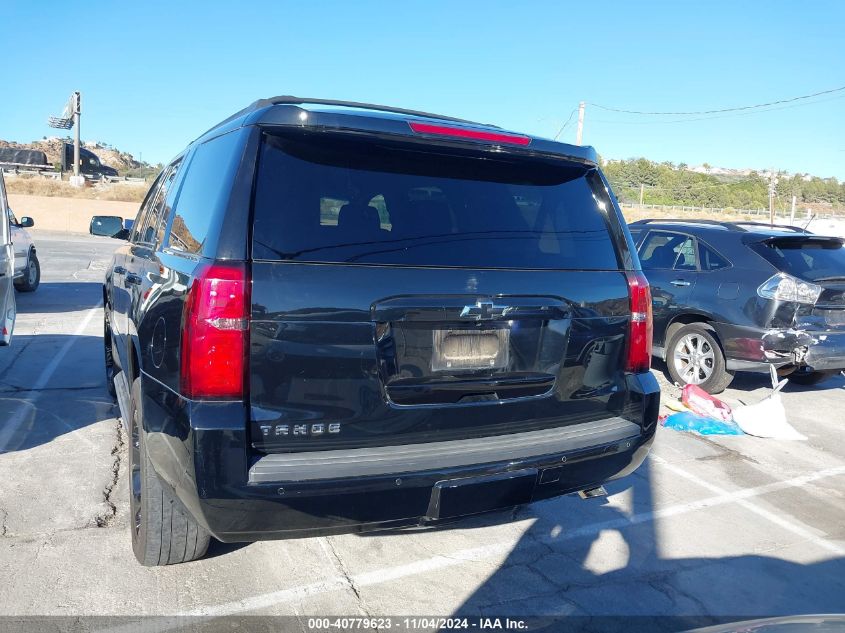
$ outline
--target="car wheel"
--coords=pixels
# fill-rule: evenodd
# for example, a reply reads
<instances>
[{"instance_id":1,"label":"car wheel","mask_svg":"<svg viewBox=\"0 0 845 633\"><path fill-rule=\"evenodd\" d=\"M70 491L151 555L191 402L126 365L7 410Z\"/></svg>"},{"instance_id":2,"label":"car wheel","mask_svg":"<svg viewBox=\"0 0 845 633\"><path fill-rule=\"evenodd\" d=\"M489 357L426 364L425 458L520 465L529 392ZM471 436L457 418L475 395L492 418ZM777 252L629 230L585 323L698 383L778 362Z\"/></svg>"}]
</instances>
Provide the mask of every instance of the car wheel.
<instances>
[{"instance_id":1,"label":"car wheel","mask_svg":"<svg viewBox=\"0 0 845 633\"><path fill-rule=\"evenodd\" d=\"M838 374L839 372L835 370L829 371L817 371L805 372L797 371L790 374L788 376L789 381L798 385L809 386L815 385L824 381Z\"/></svg>"},{"instance_id":2,"label":"car wheel","mask_svg":"<svg viewBox=\"0 0 845 633\"><path fill-rule=\"evenodd\" d=\"M699 322L683 326L674 332L667 348L667 369L673 381L681 385L695 384L707 392L713 394L723 392L733 379L733 374L727 371L724 354L710 327Z\"/></svg>"},{"instance_id":3,"label":"car wheel","mask_svg":"<svg viewBox=\"0 0 845 633\"><path fill-rule=\"evenodd\" d=\"M16 282L15 286L18 291L25 292L34 292L38 287L40 283L40 264L34 249L30 254L28 262L22 278Z\"/></svg>"},{"instance_id":4,"label":"car wheel","mask_svg":"<svg viewBox=\"0 0 845 633\"><path fill-rule=\"evenodd\" d=\"M106 381L107 391L114 401L116 397L116 389L114 381L117 372L113 356L113 348L112 335L109 322L108 317L104 317L104 349L105 361Z\"/></svg>"},{"instance_id":5,"label":"car wheel","mask_svg":"<svg viewBox=\"0 0 845 633\"><path fill-rule=\"evenodd\" d=\"M206 553L210 540L210 535L195 520L176 497L159 478L152 467L147 451L146 438L142 425L140 379L135 379L132 386L130 434L129 443L130 526L133 550L138 561L144 566L159 566L190 561L200 558Z\"/></svg>"}]
</instances>

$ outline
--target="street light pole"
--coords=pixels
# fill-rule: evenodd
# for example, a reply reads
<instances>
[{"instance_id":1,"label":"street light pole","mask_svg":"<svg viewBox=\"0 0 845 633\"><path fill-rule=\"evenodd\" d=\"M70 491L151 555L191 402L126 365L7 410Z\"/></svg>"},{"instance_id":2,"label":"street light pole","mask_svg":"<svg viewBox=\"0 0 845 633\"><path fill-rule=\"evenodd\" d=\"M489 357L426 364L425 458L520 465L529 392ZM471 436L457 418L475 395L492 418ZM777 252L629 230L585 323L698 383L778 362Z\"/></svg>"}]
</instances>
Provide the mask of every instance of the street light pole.
<instances>
[{"instance_id":1,"label":"street light pole","mask_svg":"<svg viewBox=\"0 0 845 633\"><path fill-rule=\"evenodd\" d=\"M81 106L81 95L79 91L74 92L72 97L73 111L73 121L75 130L74 139L74 177L79 177L80 155L80 128Z\"/></svg>"}]
</instances>

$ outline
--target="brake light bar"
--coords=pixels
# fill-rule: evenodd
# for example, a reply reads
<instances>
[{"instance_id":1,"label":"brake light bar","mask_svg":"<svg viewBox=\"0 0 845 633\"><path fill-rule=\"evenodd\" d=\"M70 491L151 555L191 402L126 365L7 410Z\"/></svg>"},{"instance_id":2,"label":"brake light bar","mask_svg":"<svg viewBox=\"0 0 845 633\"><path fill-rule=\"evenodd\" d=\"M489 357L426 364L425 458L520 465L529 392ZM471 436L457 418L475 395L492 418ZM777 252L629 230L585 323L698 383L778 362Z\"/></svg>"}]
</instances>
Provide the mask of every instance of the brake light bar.
<instances>
[{"instance_id":1,"label":"brake light bar","mask_svg":"<svg viewBox=\"0 0 845 633\"><path fill-rule=\"evenodd\" d=\"M232 399L243 398L245 391L246 357L248 349L249 303L249 279L245 263L216 262L205 266L197 273L188 293L184 307L181 353L180 392L189 399L221 398Z\"/></svg>"},{"instance_id":2,"label":"brake light bar","mask_svg":"<svg viewBox=\"0 0 845 633\"><path fill-rule=\"evenodd\" d=\"M451 126L436 124L414 121L408 121L409 125L414 133L461 138L498 143L526 146L530 144L531 140L528 136L474 129L470 128Z\"/></svg>"},{"instance_id":3,"label":"brake light bar","mask_svg":"<svg viewBox=\"0 0 845 633\"><path fill-rule=\"evenodd\" d=\"M626 359L626 372L641 373L649 371L651 362L653 333L652 302L649 283L641 271L628 271L626 274L628 283L631 313Z\"/></svg>"}]
</instances>

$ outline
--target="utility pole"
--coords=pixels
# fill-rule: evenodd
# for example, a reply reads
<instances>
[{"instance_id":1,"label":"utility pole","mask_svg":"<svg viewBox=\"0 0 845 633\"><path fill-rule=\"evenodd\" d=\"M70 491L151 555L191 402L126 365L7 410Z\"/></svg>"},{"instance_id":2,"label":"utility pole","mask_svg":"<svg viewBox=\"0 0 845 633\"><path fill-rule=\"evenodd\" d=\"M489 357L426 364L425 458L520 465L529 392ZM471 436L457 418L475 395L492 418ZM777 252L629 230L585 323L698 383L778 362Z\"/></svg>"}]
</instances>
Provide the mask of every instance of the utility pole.
<instances>
[{"instance_id":1,"label":"utility pole","mask_svg":"<svg viewBox=\"0 0 845 633\"><path fill-rule=\"evenodd\" d=\"M792 199L791 208L790 221L790 225L794 225L795 219L796 206L797 196L793 194Z\"/></svg>"},{"instance_id":2,"label":"utility pole","mask_svg":"<svg viewBox=\"0 0 845 633\"><path fill-rule=\"evenodd\" d=\"M81 93L77 91L72 94L73 122L75 130L74 139L74 177L79 178L80 152L80 127L81 105Z\"/></svg>"},{"instance_id":3,"label":"utility pole","mask_svg":"<svg viewBox=\"0 0 845 633\"><path fill-rule=\"evenodd\" d=\"M641 209L643 205L644 193L644 185L642 182L640 185L639 204L639 205Z\"/></svg>"},{"instance_id":4,"label":"utility pole","mask_svg":"<svg viewBox=\"0 0 845 633\"><path fill-rule=\"evenodd\" d=\"M583 131L584 118L585 106L585 102L581 101L579 104L579 108L577 128L576 139L576 145L582 145Z\"/></svg>"}]
</instances>

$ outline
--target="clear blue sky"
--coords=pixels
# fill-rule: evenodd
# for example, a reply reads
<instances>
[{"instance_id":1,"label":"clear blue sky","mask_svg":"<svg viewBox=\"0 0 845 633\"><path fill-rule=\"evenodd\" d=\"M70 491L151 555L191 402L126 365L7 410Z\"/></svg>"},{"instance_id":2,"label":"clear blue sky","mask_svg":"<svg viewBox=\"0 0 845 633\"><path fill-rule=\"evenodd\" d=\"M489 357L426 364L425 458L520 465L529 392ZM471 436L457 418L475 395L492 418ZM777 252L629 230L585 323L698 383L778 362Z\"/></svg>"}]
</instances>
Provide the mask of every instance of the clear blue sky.
<instances>
[{"instance_id":1,"label":"clear blue sky","mask_svg":"<svg viewBox=\"0 0 845 633\"><path fill-rule=\"evenodd\" d=\"M166 161L207 128L257 98L281 93L376 102L450 114L552 137L580 100L635 110L660 111L702 110L759 103L845 85L845 1L812 2L690 2L496 2L370 2L363 0L327 2L113 2L49 3L5 0L2 11L3 72L0 105L0 139L30 141L55 132L46 126L47 115L58 114L72 90L83 91L83 139L105 141L152 162ZM587 106L584 140L609 159L634 157L730 167L777 168L845 179L845 91L812 104L747 115L678 123L611 113ZM575 126L571 124L560 138L573 143Z\"/></svg>"}]
</instances>

